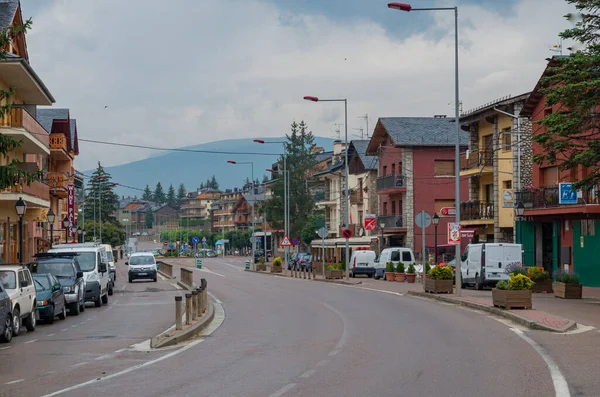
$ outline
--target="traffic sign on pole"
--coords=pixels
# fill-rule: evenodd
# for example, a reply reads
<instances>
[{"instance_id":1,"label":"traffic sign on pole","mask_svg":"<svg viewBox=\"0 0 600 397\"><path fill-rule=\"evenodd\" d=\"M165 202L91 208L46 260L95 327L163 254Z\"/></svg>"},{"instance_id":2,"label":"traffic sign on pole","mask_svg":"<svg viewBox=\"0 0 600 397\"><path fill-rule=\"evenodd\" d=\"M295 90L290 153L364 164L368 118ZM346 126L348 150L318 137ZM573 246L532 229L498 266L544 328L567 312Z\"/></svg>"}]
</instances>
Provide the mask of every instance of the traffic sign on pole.
<instances>
[{"instance_id":1,"label":"traffic sign on pole","mask_svg":"<svg viewBox=\"0 0 600 397\"><path fill-rule=\"evenodd\" d=\"M292 245L287 235L285 235L280 244L280 246L288 246L288 247Z\"/></svg>"},{"instance_id":2,"label":"traffic sign on pole","mask_svg":"<svg viewBox=\"0 0 600 397\"><path fill-rule=\"evenodd\" d=\"M324 239L328 236L329 232L327 228L326 227L322 227L318 229L317 234L323 239Z\"/></svg>"},{"instance_id":3,"label":"traffic sign on pole","mask_svg":"<svg viewBox=\"0 0 600 397\"><path fill-rule=\"evenodd\" d=\"M199 240L200 239L196 236L195 235L192 239L192 243L195 245L198 244Z\"/></svg>"},{"instance_id":4,"label":"traffic sign on pole","mask_svg":"<svg viewBox=\"0 0 600 397\"><path fill-rule=\"evenodd\" d=\"M299 239L295 238L292 239L292 244L295 246L297 246L299 243L300 242Z\"/></svg>"},{"instance_id":5,"label":"traffic sign on pole","mask_svg":"<svg viewBox=\"0 0 600 397\"><path fill-rule=\"evenodd\" d=\"M424 211L420 211L416 216L415 221L416 225L421 228L426 228L431 225L432 221L432 217L431 216L428 212Z\"/></svg>"},{"instance_id":6,"label":"traffic sign on pole","mask_svg":"<svg viewBox=\"0 0 600 397\"><path fill-rule=\"evenodd\" d=\"M351 238L353 234L351 229L344 229L342 232L342 236L346 239L350 239Z\"/></svg>"}]
</instances>

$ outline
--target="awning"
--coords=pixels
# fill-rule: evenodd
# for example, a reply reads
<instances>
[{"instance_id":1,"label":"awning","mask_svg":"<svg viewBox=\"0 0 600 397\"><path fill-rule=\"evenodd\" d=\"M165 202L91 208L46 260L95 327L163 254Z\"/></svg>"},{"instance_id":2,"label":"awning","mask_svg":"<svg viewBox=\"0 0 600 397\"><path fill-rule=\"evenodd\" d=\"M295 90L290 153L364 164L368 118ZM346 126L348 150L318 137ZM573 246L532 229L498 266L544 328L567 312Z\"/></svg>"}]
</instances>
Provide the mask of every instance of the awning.
<instances>
[{"instance_id":1,"label":"awning","mask_svg":"<svg viewBox=\"0 0 600 397\"><path fill-rule=\"evenodd\" d=\"M475 231L479 228L475 227L464 227L466 228L461 228L460 231L461 238L467 238L471 239L474 237L475 233Z\"/></svg>"}]
</instances>

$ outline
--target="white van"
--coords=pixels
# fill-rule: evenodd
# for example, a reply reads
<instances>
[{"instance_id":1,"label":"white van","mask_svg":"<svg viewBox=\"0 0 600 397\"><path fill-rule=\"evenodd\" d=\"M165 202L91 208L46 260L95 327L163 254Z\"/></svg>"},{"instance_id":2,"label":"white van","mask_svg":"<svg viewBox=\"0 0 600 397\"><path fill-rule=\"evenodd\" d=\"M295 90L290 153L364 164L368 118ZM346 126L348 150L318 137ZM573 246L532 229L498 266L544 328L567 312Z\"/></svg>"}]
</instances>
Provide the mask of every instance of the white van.
<instances>
[{"instance_id":1,"label":"white van","mask_svg":"<svg viewBox=\"0 0 600 397\"><path fill-rule=\"evenodd\" d=\"M113 255L113 250L111 245L107 244L103 244L100 246L104 247L108 263L109 269L109 285L108 289L109 291L109 295L113 295L113 289L116 279L116 268L115 263L116 261Z\"/></svg>"},{"instance_id":2,"label":"white van","mask_svg":"<svg viewBox=\"0 0 600 397\"><path fill-rule=\"evenodd\" d=\"M355 250L352 255L351 258L349 270L350 277L356 277L357 274L366 274L370 278L374 277L375 271L375 263L376 255L374 251L368 250Z\"/></svg>"},{"instance_id":3,"label":"white van","mask_svg":"<svg viewBox=\"0 0 600 397\"><path fill-rule=\"evenodd\" d=\"M385 248L381 253L379 258L375 264L376 271L375 276L376 279L383 278L385 279L385 274L386 266L388 262L392 262L394 265L394 269L400 261L404 263L406 269L408 265L415 262L415 258L412 249L404 247L393 247L391 248Z\"/></svg>"},{"instance_id":4,"label":"white van","mask_svg":"<svg viewBox=\"0 0 600 397\"><path fill-rule=\"evenodd\" d=\"M109 281L109 277L108 260L104 246L97 243L82 243L80 244L61 244L55 245L47 252L73 252L78 254L77 259L84 275L85 297L85 301L92 301L98 307L108 303Z\"/></svg>"},{"instance_id":5,"label":"white van","mask_svg":"<svg viewBox=\"0 0 600 397\"><path fill-rule=\"evenodd\" d=\"M503 243L483 243L479 244L470 244L466 247L464 252L461 257L461 287L465 287L467 284L472 285L477 289L481 289L485 286L494 286L498 281L503 280L507 281L510 278L506 271L507 267L512 266L523 266L523 250L521 244Z\"/></svg>"}]
</instances>

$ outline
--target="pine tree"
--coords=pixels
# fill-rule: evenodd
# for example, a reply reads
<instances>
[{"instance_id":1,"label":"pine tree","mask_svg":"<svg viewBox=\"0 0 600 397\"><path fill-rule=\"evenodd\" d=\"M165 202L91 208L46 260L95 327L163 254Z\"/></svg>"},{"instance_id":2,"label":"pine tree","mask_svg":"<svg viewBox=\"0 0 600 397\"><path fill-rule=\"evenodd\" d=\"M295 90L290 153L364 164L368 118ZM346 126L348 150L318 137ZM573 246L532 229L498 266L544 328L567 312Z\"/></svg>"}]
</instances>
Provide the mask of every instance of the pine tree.
<instances>
[{"instance_id":1,"label":"pine tree","mask_svg":"<svg viewBox=\"0 0 600 397\"><path fill-rule=\"evenodd\" d=\"M151 229L153 227L154 217L151 208L148 208L145 218L145 225L147 229Z\"/></svg>"},{"instance_id":2,"label":"pine tree","mask_svg":"<svg viewBox=\"0 0 600 397\"><path fill-rule=\"evenodd\" d=\"M171 206L176 207L177 205L177 197L175 191L175 190L172 184L170 184L167 194L166 199L167 204Z\"/></svg>"},{"instance_id":3,"label":"pine tree","mask_svg":"<svg viewBox=\"0 0 600 397\"><path fill-rule=\"evenodd\" d=\"M269 182L270 178L269 179L268 175L265 174L264 173L262 182L263 184Z\"/></svg>"},{"instance_id":4,"label":"pine tree","mask_svg":"<svg viewBox=\"0 0 600 397\"><path fill-rule=\"evenodd\" d=\"M201 182L200 187L200 189L204 189L205 187L204 182Z\"/></svg>"},{"instance_id":5,"label":"pine tree","mask_svg":"<svg viewBox=\"0 0 600 397\"><path fill-rule=\"evenodd\" d=\"M217 190L219 189L219 185L217 180L215 176L214 174L210 182L211 186L212 189Z\"/></svg>"},{"instance_id":6,"label":"pine tree","mask_svg":"<svg viewBox=\"0 0 600 397\"><path fill-rule=\"evenodd\" d=\"M89 180L86 188L85 207L85 216L86 220L95 220L103 223L107 222L118 225L118 222L115 216L118 206L119 196L113 192L116 184L111 181L112 178L110 174L106 172L99 162L97 168L94 172Z\"/></svg>"},{"instance_id":7,"label":"pine tree","mask_svg":"<svg viewBox=\"0 0 600 397\"><path fill-rule=\"evenodd\" d=\"M180 206L187 195L186 189L183 183L179 185L177 195L177 205Z\"/></svg>"},{"instance_id":8,"label":"pine tree","mask_svg":"<svg viewBox=\"0 0 600 397\"><path fill-rule=\"evenodd\" d=\"M162 186L160 182L158 182L156 186L154 191L153 198L155 203L160 205L164 204L167 200L167 199Z\"/></svg>"},{"instance_id":9,"label":"pine tree","mask_svg":"<svg viewBox=\"0 0 600 397\"><path fill-rule=\"evenodd\" d=\"M150 185L146 185L142 196L141 199L147 201L153 201L153 194L149 186Z\"/></svg>"}]
</instances>

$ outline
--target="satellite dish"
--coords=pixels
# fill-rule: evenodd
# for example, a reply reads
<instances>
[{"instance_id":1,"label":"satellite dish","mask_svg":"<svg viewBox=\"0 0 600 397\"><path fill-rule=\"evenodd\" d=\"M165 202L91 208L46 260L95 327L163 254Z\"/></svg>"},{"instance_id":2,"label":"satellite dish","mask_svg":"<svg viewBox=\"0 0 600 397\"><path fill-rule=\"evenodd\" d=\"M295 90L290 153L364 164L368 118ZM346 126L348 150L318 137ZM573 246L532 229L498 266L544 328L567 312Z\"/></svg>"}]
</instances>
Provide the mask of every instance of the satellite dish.
<instances>
[{"instance_id":1,"label":"satellite dish","mask_svg":"<svg viewBox=\"0 0 600 397\"><path fill-rule=\"evenodd\" d=\"M364 232L364 228L361 228L359 232L359 236L361 237L364 236L365 230Z\"/></svg>"}]
</instances>

